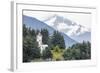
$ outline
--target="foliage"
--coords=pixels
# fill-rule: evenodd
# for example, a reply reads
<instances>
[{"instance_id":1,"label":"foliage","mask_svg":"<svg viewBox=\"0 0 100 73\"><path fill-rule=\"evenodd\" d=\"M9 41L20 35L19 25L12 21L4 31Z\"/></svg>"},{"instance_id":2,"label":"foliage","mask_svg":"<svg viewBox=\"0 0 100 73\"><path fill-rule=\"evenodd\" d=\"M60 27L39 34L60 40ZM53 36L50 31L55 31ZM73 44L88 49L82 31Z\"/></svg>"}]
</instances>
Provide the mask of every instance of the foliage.
<instances>
[{"instance_id":1,"label":"foliage","mask_svg":"<svg viewBox=\"0 0 100 73\"><path fill-rule=\"evenodd\" d=\"M41 31L39 30L35 30L29 27L26 27L25 23L23 26L23 62L29 62L33 60L36 60L37 59L41 61L43 60L52 59L53 61L64 60L78 60L87 59L91 59L91 43L89 42L84 41L81 43L77 43L73 45L66 49L64 48L66 48L64 38L58 31L54 31L52 35L49 35L49 31L46 29L41 29ZM40 52L40 48L38 46L38 42L36 41L36 37L39 32L41 32L42 36L42 40L43 44L47 44L49 46L43 50L42 55Z\"/></svg>"},{"instance_id":2,"label":"foliage","mask_svg":"<svg viewBox=\"0 0 100 73\"><path fill-rule=\"evenodd\" d=\"M23 62L28 62L34 59L35 58L39 58L40 56L40 49L38 47L38 43L36 41L36 35L34 34L36 34L34 30L30 28L26 28L25 24L24 26L23 24Z\"/></svg>"},{"instance_id":3,"label":"foliage","mask_svg":"<svg viewBox=\"0 0 100 73\"><path fill-rule=\"evenodd\" d=\"M29 62L35 59L36 58L40 58L40 50L35 48L29 48L25 49L24 47L23 56L23 62Z\"/></svg>"},{"instance_id":4,"label":"foliage","mask_svg":"<svg viewBox=\"0 0 100 73\"><path fill-rule=\"evenodd\" d=\"M51 45L52 47L57 46L59 46L59 48L64 49L65 49L65 44L64 37L61 35L62 34L57 31L54 31L54 32L51 38Z\"/></svg>"},{"instance_id":5,"label":"foliage","mask_svg":"<svg viewBox=\"0 0 100 73\"><path fill-rule=\"evenodd\" d=\"M91 57L91 46L90 42L84 42L83 40L83 43L79 43L75 44L71 47L67 49L64 53L64 55L63 55L65 60L75 60L86 59L90 59Z\"/></svg>"},{"instance_id":6,"label":"foliage","mask_svg":"<svg viewBox=\"0 0 100 73\"><path fill-rule=\"evenodd\" d=\"M63 58L63 49L60 49L59 46L56 46L52 49L54 50L51 50L52 55L52 59L56 61L64 59Z\"/></svg>"},{"instance_id":7,"label":"foliage","mask_svg":"<svg viewBox=\"0 0 100 73\"><path fill-rule=\"evenodd\" d=\"M43 44L48 44L49 37L49 33L47 29L41 29L42 39Z\"/></svg>"},{"instance_id":8,"label":"foliage","mask_svg":"<svg viewBox=\"0 0 100 73\"><path fill-rule=\"evenodd\" d=\"M42 57L44 60L47 59L52 58L52 56L50 48L45 48L47 49L43 50Z\"/></svg>"}]
</instances>

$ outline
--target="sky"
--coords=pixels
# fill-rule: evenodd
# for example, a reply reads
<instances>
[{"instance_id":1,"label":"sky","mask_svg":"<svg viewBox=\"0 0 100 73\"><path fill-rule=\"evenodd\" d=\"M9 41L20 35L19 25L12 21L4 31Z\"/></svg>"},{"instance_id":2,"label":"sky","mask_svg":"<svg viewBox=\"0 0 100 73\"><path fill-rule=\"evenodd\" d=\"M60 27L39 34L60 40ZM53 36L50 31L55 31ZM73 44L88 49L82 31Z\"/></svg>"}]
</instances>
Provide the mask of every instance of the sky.
<instances>
[{"instance_id":1,"label":"sky","mask_svg":"<svg viewBox=\"0 0 100 73\"><path fill-rule=\"evenodd\" d=\"M76 23L86 27L90 29L91 29L91 20L92 16L91 18L92 15L91 14L77 13L69 13L65 12L67 13L59 12L50 12L36 11L23 11L23 15L24 15L36 18L41 21L44 21L55 14L56 14L65 18L69 19L74 22L76 22Z\"/></svg>"}]
</instances>

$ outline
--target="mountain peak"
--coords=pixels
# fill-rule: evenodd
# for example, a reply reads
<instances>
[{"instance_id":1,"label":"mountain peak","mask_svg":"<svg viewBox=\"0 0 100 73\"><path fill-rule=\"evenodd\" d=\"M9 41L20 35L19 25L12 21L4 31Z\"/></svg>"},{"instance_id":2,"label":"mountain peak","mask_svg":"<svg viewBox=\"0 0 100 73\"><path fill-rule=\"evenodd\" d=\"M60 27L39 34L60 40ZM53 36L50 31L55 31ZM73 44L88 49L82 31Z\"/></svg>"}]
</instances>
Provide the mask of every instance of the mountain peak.
<instances>
[{"instance_id":1,"label":"mountain peak","mask_svg":"<svg viewBox=\"0 0 100 73\"><path fill-rule=\"evenodd\" d=\"M75 22L71 20L66 17L66 18L62 16L55 14L47 18L44 22L55 29L61 32L63 32L68 35L71 36L80 35L86 32L90 32L90 30L84 26L80 24L78 24Z\"/></svg>"}]
</instances>

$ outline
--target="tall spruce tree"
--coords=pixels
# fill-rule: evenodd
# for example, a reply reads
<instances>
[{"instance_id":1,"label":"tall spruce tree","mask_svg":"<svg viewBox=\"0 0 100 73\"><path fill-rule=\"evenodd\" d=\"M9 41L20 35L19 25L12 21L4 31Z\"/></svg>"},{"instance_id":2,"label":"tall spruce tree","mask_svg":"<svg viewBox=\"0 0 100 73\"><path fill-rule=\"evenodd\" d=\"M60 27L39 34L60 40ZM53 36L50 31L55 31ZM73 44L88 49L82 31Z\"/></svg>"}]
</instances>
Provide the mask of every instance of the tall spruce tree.
<instances>
[{"instance_id":1,"label":"tall spruce tree","mask_svg":"<svg viewBox=\"0 0 100 73\"><path fill-rule=\"evenodd\" d=\"M51 45L52 47L59 46L59 48L64 49L65 49L65 44L64 37L61 35L62 34L57 31L54 31L54 32L51 38Z\"/></svg>"},{"instance_id":2,"label":"tall spruce tree","mask_svg":"<svg viewBox=\"0 0 100 73\"><path fill-rule=\"evenodd\" d=\"M49 37L49 33L47 29L41 29L42 39L43 44L48 44Z\"/></svg>"}]
</instances>

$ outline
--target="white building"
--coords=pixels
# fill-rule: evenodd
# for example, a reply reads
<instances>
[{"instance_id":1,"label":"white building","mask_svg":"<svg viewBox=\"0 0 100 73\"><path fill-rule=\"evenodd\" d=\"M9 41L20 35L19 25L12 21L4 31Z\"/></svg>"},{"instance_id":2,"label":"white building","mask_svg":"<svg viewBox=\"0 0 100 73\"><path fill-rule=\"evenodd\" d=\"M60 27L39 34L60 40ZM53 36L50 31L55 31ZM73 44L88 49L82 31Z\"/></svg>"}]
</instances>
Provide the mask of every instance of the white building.
<instances>
[{"instance_id":1,"label":"white building","mask_svg":"<svg viewBox=\"0 0 100 73\"><path fill-rule=\"evenodd\" d=\"M38 33L37 38L38 46L40 49L42 54L43 49L44 51L47 46L48 48L48 45L47 44L43 44L42 41L42 34L40 33Z\"/></svg>"}]
</instances>

